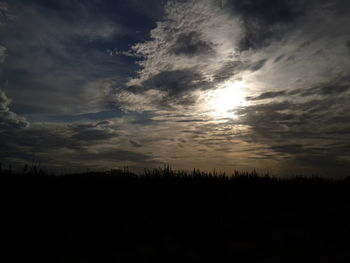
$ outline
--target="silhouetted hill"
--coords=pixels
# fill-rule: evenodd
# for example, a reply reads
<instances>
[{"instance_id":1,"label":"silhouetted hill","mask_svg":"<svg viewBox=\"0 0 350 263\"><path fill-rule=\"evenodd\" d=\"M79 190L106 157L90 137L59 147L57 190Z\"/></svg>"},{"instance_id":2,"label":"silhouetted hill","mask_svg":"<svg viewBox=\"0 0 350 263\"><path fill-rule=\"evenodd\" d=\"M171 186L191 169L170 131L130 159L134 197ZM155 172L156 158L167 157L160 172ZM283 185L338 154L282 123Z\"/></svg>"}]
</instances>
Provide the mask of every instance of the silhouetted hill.
<instances>
[{"instance_id":1,"label":"silhouetted hill","mask_svg":"<svg viewBox=\"0 0 350 263\"><path fill-rule=\"evenodd\" d=\"M51 176L37 169L25 169L21 173L2 171L0 175L2 223L1 231L4 242L3 262L21 262L25 261L44 262L297 262L350 262L349 238L350 230L350 184L349 180L335 181L314 178L274 179L267 176L260 177L255 173L237 173L232 178L221 174L206 174L195 170L190 173L173 171L166 168L147 171L141 177L126 171L114 171L103 173L91 173L62 176Z\"/></svg>"}]
</instances>

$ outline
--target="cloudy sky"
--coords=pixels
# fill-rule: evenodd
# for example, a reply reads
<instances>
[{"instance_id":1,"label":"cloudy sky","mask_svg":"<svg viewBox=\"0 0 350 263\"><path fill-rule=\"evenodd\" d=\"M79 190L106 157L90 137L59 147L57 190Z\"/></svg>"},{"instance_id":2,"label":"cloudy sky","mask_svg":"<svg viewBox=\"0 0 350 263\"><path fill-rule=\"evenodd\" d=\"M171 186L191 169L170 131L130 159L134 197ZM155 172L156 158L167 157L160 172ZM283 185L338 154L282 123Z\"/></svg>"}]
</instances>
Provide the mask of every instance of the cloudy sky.
<instances>
[{"instance_id":1,"label":"cloudy sky","mask_svg":"<svg viewBox=\"0 0 350 263\"><path fill-rule=\"evenodd\" d=\"M335 177L345 175L350 168L350 3L346 0L202 0L183 1L137 0L124 1L100 0L12 0L0 2L0 160L5 165L21 166L26 163L37 163L54 171L75 171L98 170L128 166L135 171L168 164L175 168L229 171L255 169L281 175L300 173L307 174L323 174Z\"/></svg>"}]
</instances>

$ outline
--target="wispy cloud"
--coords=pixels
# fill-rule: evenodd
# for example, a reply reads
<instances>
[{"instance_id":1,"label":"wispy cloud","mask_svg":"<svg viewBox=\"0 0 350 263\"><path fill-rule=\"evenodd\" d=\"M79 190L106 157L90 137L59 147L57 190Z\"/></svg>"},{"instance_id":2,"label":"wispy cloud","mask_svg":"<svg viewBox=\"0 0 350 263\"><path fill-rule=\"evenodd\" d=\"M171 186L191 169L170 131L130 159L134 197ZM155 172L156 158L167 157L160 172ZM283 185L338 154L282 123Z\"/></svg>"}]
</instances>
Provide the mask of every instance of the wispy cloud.
<instances>
[{"instance_id":1,"label":"wispy cloud","mask_svg":"<svg viewBox=\"0 0 350 263\"><path fill-rule=\"evenodd\" d=\"M19 116L10 110L9 105L10 105L10 101L6 95L1 89L0 92L0 133L10 133L14 130L26 127L30 124L24 119L25 118Z\"/></svg>"}]
</instances>

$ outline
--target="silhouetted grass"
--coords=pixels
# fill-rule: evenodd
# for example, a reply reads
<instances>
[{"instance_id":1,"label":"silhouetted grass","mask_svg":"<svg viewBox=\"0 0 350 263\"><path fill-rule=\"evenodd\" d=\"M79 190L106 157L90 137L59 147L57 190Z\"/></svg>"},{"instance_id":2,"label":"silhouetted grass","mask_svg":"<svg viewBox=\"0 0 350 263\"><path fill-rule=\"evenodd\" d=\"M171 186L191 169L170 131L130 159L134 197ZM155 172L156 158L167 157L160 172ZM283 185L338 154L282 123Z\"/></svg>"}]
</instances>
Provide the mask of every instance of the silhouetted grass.
<instances>
[{"instance_id":1,"label":"silhouetted grass","mask_svg":"<svg viewBox=\"0 0 350 263\"><path fill-rule=\"evenodd\" d=\"M189 172L173 170L167 167L145 171L142 175L132 174L128 169L55 176L37 167L27 167L20 171L0 170L1 208L3 221L1 235L5 243L3 257L10 255L10 259L2 262L38 261L43 262L296 262L350 262L349 238L350 230L350 180L327 180L319 178L298 177L287 179L271 177L267 175L259 175L254 171L245 173L235 172L233 176L215 172L205 173L195 170Z\"/></svg>"}]
</instances>

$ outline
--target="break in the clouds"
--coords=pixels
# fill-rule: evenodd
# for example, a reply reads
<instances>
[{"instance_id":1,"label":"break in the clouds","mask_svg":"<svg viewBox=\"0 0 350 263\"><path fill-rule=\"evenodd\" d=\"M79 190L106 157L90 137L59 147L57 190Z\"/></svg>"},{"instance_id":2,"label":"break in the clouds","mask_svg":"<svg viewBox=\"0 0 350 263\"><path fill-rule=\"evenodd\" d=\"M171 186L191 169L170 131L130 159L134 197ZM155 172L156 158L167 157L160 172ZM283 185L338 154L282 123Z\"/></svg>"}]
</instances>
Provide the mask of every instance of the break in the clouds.
<instances>
[{"instance_id":1,"label":"break in the clouds","mask_svg":"<svg viewBox=\"0 0 350 263\"><path fill-rule=\"evenodd\" d=\"M103 169L125 166L141 169L165 164L184 169L196 167L207 170L215 168L228 171L236 169L250 170L254 168L281 174L304 173L323 173L329 175L345 175L350 167L350 110L347 102L350 98L350 37L349 21L350 4L342 0L255 0L153 1L148 6L142 1L29 1L14 0L10 2L0 2L0 96L2 161L20 165L34 160L54 169Z\"/></svg>"}]
</instances>

